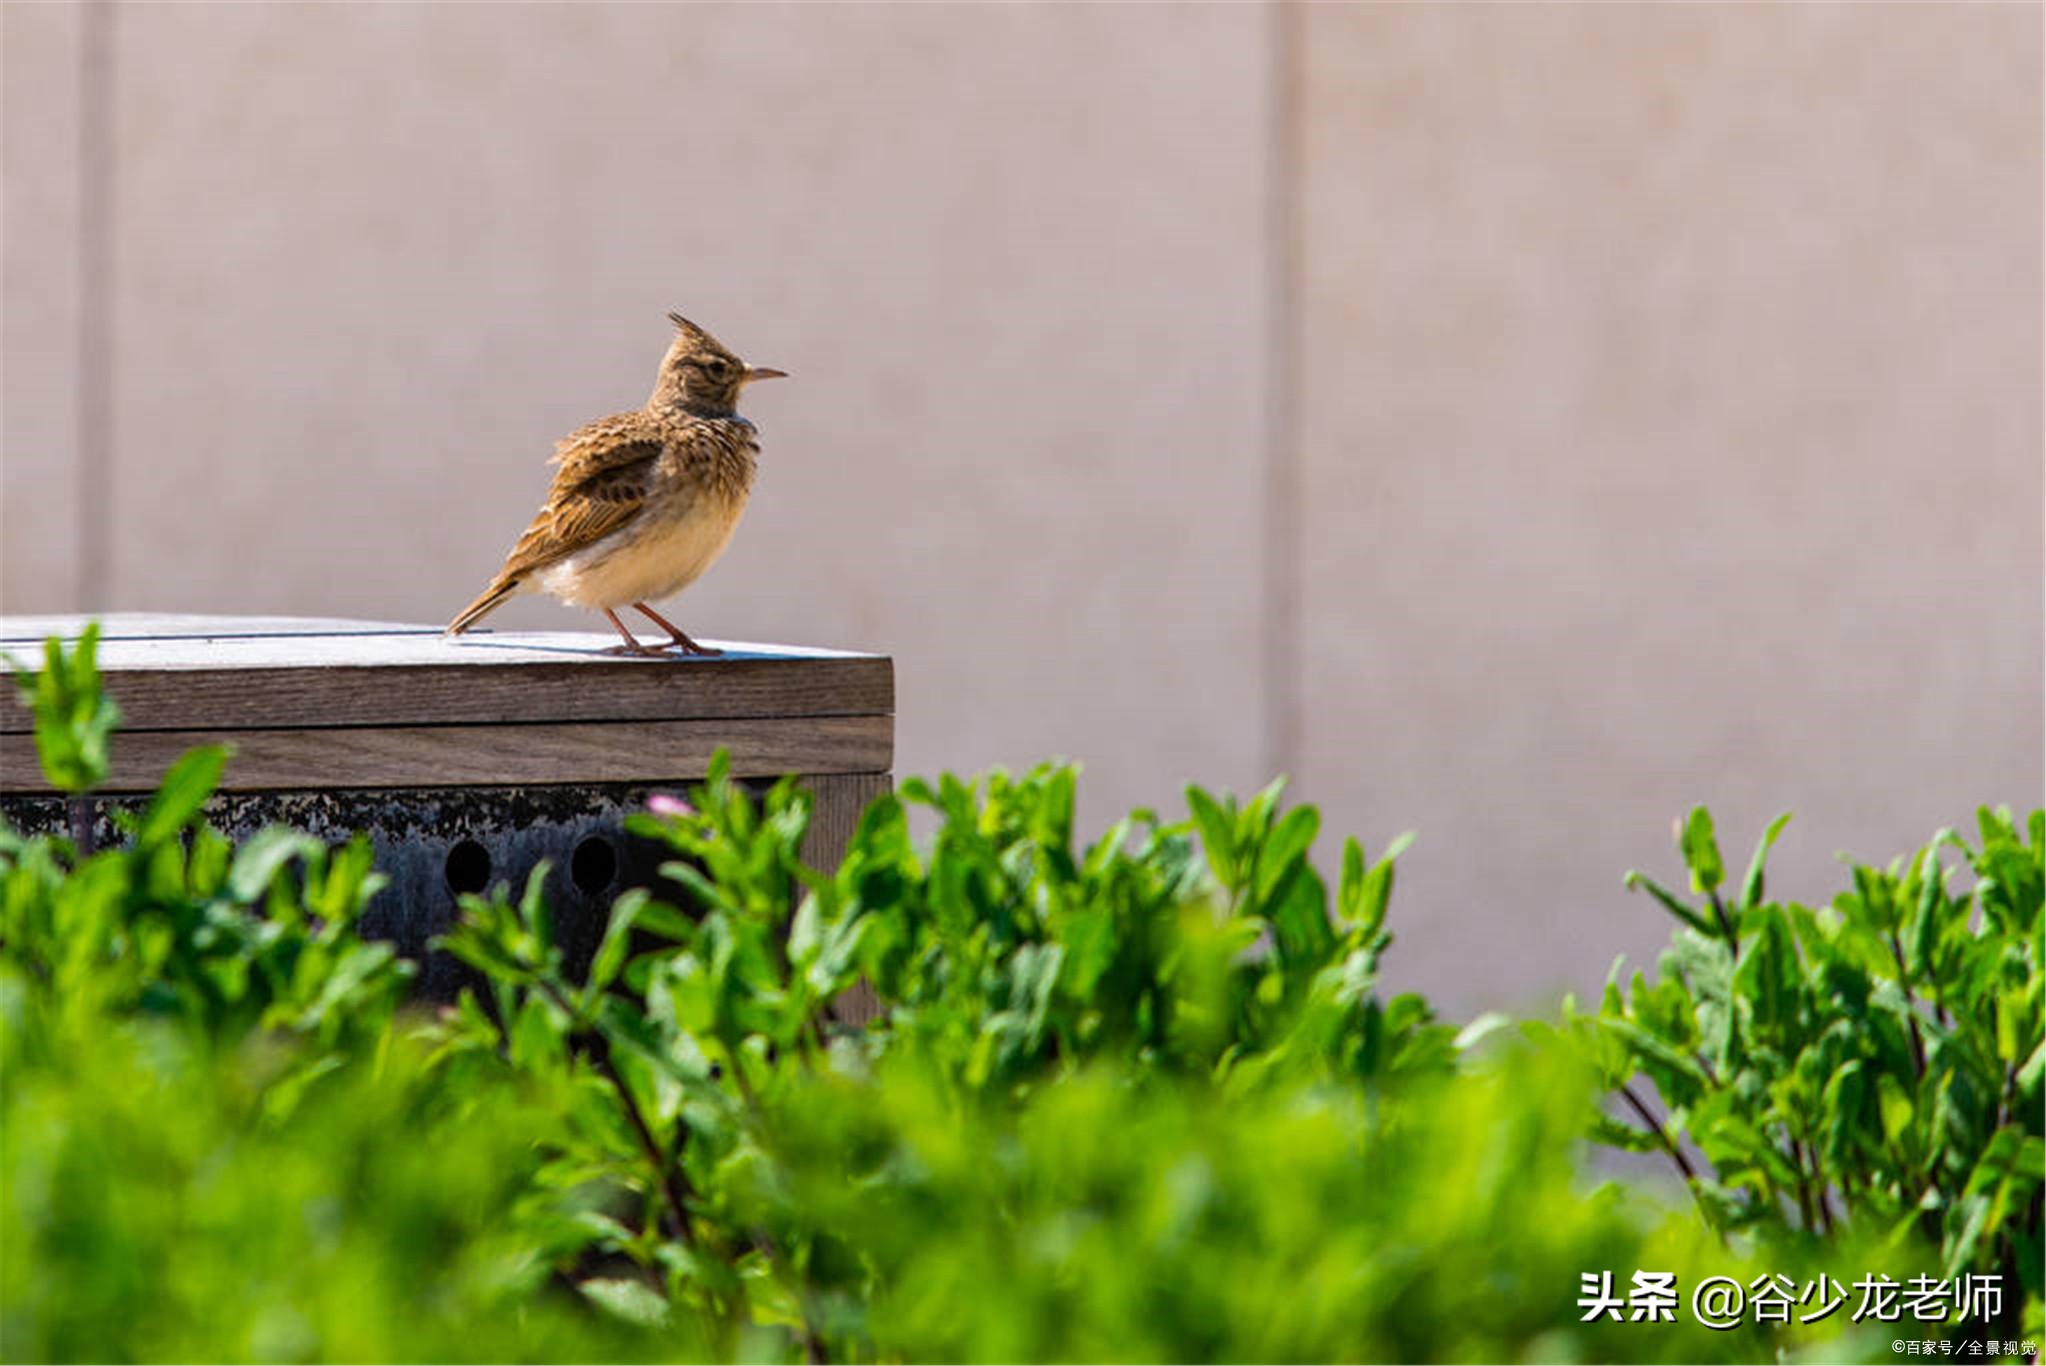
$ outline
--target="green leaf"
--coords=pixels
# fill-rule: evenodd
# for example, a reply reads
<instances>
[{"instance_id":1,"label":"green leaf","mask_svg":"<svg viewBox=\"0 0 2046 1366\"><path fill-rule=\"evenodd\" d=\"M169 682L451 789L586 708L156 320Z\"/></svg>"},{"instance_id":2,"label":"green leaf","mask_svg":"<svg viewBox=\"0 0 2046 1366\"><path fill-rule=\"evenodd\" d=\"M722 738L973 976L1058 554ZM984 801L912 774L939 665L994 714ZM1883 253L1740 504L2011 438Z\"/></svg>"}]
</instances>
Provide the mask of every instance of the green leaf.
<instances>
[{"instance_id":1,"label":"green leaf","mask_svg":"<svg viewBox=\"0 0 2046 1366\"><path fill-rule=\"evenodd\" d=\"M1764 871L1767 858L1773 846L1791 818L1791 813L1786 811L1775 817L1764 830L1753 855L1744 878L1739 905L1744 910L1761 904L1764 891Z\"/></svg>"},{"instance_id":2,"label":"green leaf","mask_svg":"<svg viewBox=\"0 0 2046 1366\"><path fill-rule=\"evenodd\" d=\"M577 1288L595 1305L606 1313L634 1326L651 1329L665 1329L671 1320L668 1303L641 1281L615 1278L589 1278L578 1283Z\"/></svg>"},{"instance_id":3,"label":"green leaf","mask_svg":"<svg viewBox=\"0 0 2046 1366\"><path fill-rule=\"evenodd\" d=\"M1667 910L1699 933L1712 938L1723 938L1717 926L1693 910L1655 880L1637 871L1629 870L1623 877L1623 885L1631 890L1645 890Z\"/></svg>"},{"instance_id":4,"label":"green leaf","mask_svg":"<svg viewBox=\"0 0 2046 1366\"><path fill-rule=\"evenodd\" d=\"M1274 937L1282 960L1291 971L1310 972L1326 963L1336 943L1327 915L1325 885L1311 867L1298 862L1282 887L1276 889L1272 904L1263 908L1274 929Z\"/></svg>"},{"instance_id":5,"label":"green leaf","mask_svg":"<svg viewBox=\"0 0 2046 1366\"><path fill-rule=\"evenodd\" d=\"M1797 1021L1800 973L1795 949L1784 918L1763 908L1750 916L1757 930L1733 975L1735 990L1751 1003L1756 1024L1760 1028L1779 1031L1790 1029Z\"/></svg>"},{"instance_id":6,"label":"green leaf","mask_svg":"<svg viewBox=\"0 0 2046 1366\"><path fill-rule=\"evenodd\" d=\"M1368 937L1374 937L1382 930L1387 914L1394 883L1396 859L1415 842L1413 832L1404 832L1392 841L1385 852L1364 875L1357 902L1357 921Z\"/></svg>"},{"instance_id":7,"label":"green leaf","mask_svg":"<svg viewBox=\"0 0 2046 1366\"><path fill-rule=\"evenodd\" d=\"M1216 880L1225 888L1234 889L1238 886L1237 849L1234 818L1201 787L1189 785L1186 796Z\"/></svg>"},{"instance_id":8,"label":"green leaf","mask_svg":"<svg viewBox=\"0 0 2046 1366\"><path fill-rule=\"evenodd\" d=\"M1695 1060L1669 1042L1625 1018L1608 1016L1602 1019L1602 1027L1628 1043L1640 1063L1652 1074L1659 1069L1672 1078L1681 1079L1693 1093L1708 1087L1707 1078ZM1663 1078L1658 1078L1658 1089L1664 1089L1661 1084ZM1676 1096L1673 1101L1681 1103Z\"/></svg>"},{"instance_id":9,"label":"green leaf","mask_svg":"<svg viewBox=\"0 0 2046 1366\"><path fill-rule=\"evenodd\" d=\"M814 895L804 897L791 920L787 943L788 958L792 964L802 967L814 961L822 946L825 928L819 899Z\"/></svg>"},{"instance_id":10,"label":"green leaf","mask_svg":"<svg viewBox=\"0 0 2046 1366\"><path fill-rule=\"evenodd\" d=\"M1717 844L1711 816L1705 806L1694 807L1680 829L1679 848L1691 873L1691 886L1694 893L1710 893L1724 881L1724 867Z\"/></svg>"},{"instance_id":11,"label":"green leaf","mask_svg":"<svg viewBox=\"0 0 2046 1366\"><path fill-rule=\"evenodd\" d=\"M1320 819L1318 810L1311 806L1299 806L1289 811L1278 821L1258 856L1256 894L1260 902L1271 896L1282 880L1292 875L1294 869L1305 857L1319 830Z\"/></svg>"},{"instance_id":12,"label":"green leaf","mask_svg":"<svg viewBox=\"0 0 2046 1366\"><path fill-rule=\"evenodd\" d=\"M139 850L147 850L179 834L197 813L216 788L230 750L222 745L207 745L189 750L172 765L146 810L136 841Z\"/></svg>"},{"instance_id":13,"label":"green leaf","mask_svg":"<svg viewBox=\"0 0 2046 1366\"><path fill-rule=\"evenodd\" d=\"M324 853L324 847L318 840L288 828L272 826L260 831L241 844L235 853L227 879L227 894L239 904L251 904L264 897L281 869L293 859Z\"/></svg>"},{"instance_id":14,"label":"green leaf","mask_svg":"<svg viewBox=\"0 0 2046 1366\"><path fill-rule=\"evenodd\" d=\"M634 928L658 935L675 943L687 945L695 942L698 930L697 923L682 912L659 901L649 900L634 911Z\"/></svg>"},{"instance_id":15,"label":"green leaf","mask_svg":"<svg viewBox=\"0 0 2046 1366\"><path fill-rule=\"evenodd\" d=\"M1454 1037L1454 1045L1458 1052L1472 1051L1487 1039L1500 1032L1513 1030L1515 1023L1513 1017L1501 1011L1487 1011L1478 1015L1460 1029Z\"/></svg>"},{"instance_id":16,"label":"green leaf","mask_svg":"<svg viewBox=\"0 0 2046 1366\"><path fill-rule=\"evenodd\" d=\"M515 1067L529 1070L557 1065L567 1056L563 1022L554 1008L540 995L527 997L518 1013L508 1034L510 1060Z\"/></svg>"},{"instance_id":17,"label":"green leaf","mask_svg":"<svg viewBox=\"0 0 2046 1366\"><path fill-rule=\"evenodd\" d=\"M1884 1138L1893 1144L1910 1131L1915 1119L1915 1104L1912 1097L1895 1077L1886 1072L1878 1076L1877 1087L1880 1117Z\"/></svg>"},{"instance_id":18,"label":"green leaf","mask_svg":"<svg viewBox=\"0 0 2046 1366\"><path fill-rule=\"evenodd\" d=\"M1363 881L1366 867L1363 846L1355 837L1346 837L1343 847L1340 877L1337 895L1337 912L1346 921L1356 922L1362 918Z\"/></svg>"},{"instance_id":19,"label":"green leaf","mask_svg":"<svg viewBox=\"0 0 2046 1366\"><path fill-rule=\"evenodd\" d=\"M1237 813L1235 846L1244 859L1250 857L1249 852L1260 845L1269 832L1282 795L1288 781L1285 775L1280 775L1265 786Z\"/></svg>"},{"instance_id":20,"label":"green leaf","mask_svg":"<svg viewBox=\"0 0 2046 1366\"><path fill-rule=\"evenodd\" d=\"M99 623L90 622L75 645L67 651L61 638L53 635L44 641L44 668L34 674L8 656L23 704L32 711L39 762L52 786L73 795L95 790L105 782L110 765L110 741L121 711L104 692L96 663Z\"/></svg>"},{"instance_id":21,"label":"green leaf","mask_svg":"<svg viewBox=\"0 0 2046 1366\"><path fill-rule=\"evenodd\" d=\"M2022 1094L2030 1095L2038 1090L2046 1079L2046 1041L2042 1041L2032 1052L2017 1072L2015 1079L2016 1085Z\"/></svg>"},{"instance_id":22,"label":"green leaf","mask_svg":"<svg viewBox=\"0 0 2046 1366\"><path fill-rule=\"evenodd\" d=\"M545 880L551 866L550 861L543 859L534 866L529 875L519 905L520 920L539 945L543 954L551 954L554 944L551 908L546 895Z\"/></svg>"},{"instance_id":23,"label":"green leaf","mask_svg":"<svg viewBox=\"0 0 2046 1366\"><path fill-rule=\"evenodd\" d=\"M585 998L589 1003L615 981L624 964L630 943L630 935L639 918L651 904L649 892L642 888L633 888L618 896L613 902L605 933L593 958Z\"/></svg>"},{"instance_id":24,"label":"green leaf","mask_svg":"<svg viewBox=\"0 0 2046 1366\"><path fill-rule=\"evenodd\" d=\"M661 864L658 870L662 876L676 882L696 897L703 908L720 907L729 910L739 909L730 890L692 863L679 860L673 860ZM648 928L654 928L654 923L649 919Z\"/></svg>"},{"instance_id":25,"label":"green leaf","mask_svg":"<svg viewBox=\"0 0 2046 1366\"><path fill-rule=\"evenodd\" d=\"M678 1082L691 1083L703 1080L708 1075L702 1057L693 1044L684 1048L682 1039L668 1040L632 1003L608 995L599 1003L595 1018L596 1028L611 1045L640 1057Z\"/></svg>"}]
</instances>

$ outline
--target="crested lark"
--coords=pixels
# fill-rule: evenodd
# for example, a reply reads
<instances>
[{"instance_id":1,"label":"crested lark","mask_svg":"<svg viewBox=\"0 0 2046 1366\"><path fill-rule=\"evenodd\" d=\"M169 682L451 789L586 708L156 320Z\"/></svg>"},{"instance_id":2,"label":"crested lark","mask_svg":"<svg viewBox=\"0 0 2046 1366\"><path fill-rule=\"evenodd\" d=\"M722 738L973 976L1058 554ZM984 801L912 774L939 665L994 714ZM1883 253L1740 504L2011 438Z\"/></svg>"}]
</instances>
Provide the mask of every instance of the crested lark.
<instances>
[{"instance_id":1,"label":"crested lark","mask_svg":"<svg viewBox=\"0 0 2046 1366\"><path fill-rule=\"evenodd\" d=\"M545 503L486 590L448 624L447 635L460 635L510 597L538 589L571 604L602 611L626 641L613 652L652 656L674 646L691 655L713 655L646 604L678 592L700 577L725 549L742 515L754 476L759 447L753 424L734 410L742 387L754 380L784 376L780 370L747 365L691 321L670 312L678 334L663 360L654 391L644 409L592 421L559 442L551 462L559 466ZM650 648L636 640L614 611L629 604L670 634L668 645Z\"/></svg>"}]
</instances>

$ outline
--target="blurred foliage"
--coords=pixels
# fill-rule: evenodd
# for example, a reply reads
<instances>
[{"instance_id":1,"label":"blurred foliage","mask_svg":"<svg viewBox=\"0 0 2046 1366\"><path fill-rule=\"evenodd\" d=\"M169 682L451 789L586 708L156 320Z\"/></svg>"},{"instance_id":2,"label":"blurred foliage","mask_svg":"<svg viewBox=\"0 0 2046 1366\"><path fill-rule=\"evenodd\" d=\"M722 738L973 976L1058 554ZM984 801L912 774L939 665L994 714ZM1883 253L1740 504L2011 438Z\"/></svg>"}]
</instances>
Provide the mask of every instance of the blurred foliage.
<instances>
[{"instance_id":1,"label":"blurred foliage","mask_svg":"<svg viewBox=\"0 0 2046 1366\"><path fill-rule=\"evenodd\" d=\"M1996 1118L1977 1149L1951 1156L1882 1125L1954 1124L1960 1099L1846 1111L1825 1158L1886 1138L1944 1200L1986 1212L1808 1221L1748 1209L1795 1187L1754 1151L1700 1123L1708 1098L1664 1087L1662 1050L1704 1051L1719 1079L1744 1075L1714 1044L1670 1042L1682 1011L1665 1001L1649 1026L1614 992L1603 1015L1513 1032L1491 1016L1456 1029L1416 997L1379 991L1398 840L1375 860L1347 841L1331 884L1311 862L1319 817L1270 788L1245 802L1193 788L1177 824L1140 811L1085 848L1073 840L1074 770L906 783L868 809L837 869L802 864L810 798L791 781L755 795L719 761L688 803L665 798L635 826L668 846L689 906L623 895L586 976L568 972L540 886L468 899L444 946L481 972L483 987L432 1013L403 1004L412 969L355 931L377 879L361 841L337 850L280 830L232 846L202 816L226 754L200 749L179 763L112 851L0 830L0 1355L10 1359L1734 1360L1889 1357L1893 1324L1761 1324L1637 1323L1583 1311L1584 1275L1670 1272L1682 1294L1708 1275L1812 1277L1997 1265L2038 1204L2024 1119ZM1898 922L1928 1070L1968 1097L1974 1059L2037 1058L2037 822L2030 843L1985 845L1971 902L2025 942L1982 969L1944 902L1937 931ZM1685 910L1690 934L1726 958L1722 999L1763 1093L1801 1072L1789 967L1749 968L1763 921L1758 872L1753 906ZM1670 1150L1690 1134L1716 1167L1693 1183L1709 1219L1645 1186L1591 1174L1584 1136L1641 1143L1598 1112L1600 1091L1640 1072L1671 1098ZM103 777L107 725L86 639L25 688L46 749L84 792ZM2036 1062L2021 1062L2010 1105L2037 1097ZM935 835L912 841L909 808L934 814ZM1763 1138L1788 1123L1735 1107ZM1926 895L1901 870L1889 905Z\"/></svg>"},{"instance_id":2,"label":"blurred foliage","mask_svg":"<svg viewBox=\"0 0 2046 1366\"><path fill-rule=\"evenodd\" d=\"M121 716L118 707L102 688L97 667L98 622L88 623L76 647L67 651L58 637L46 639L43 668L33 672L11 657L0 654L14 674L24 703L32 708L38 757L49 783L59 791L76 794L94 790L104 782L110 761L110 740Z\"/></svg>"},{"instance_id":3,"label":"blurred foliage","mask_svg":"<svg viewBox=\"0 0 2046 1366\"><path fill-rule=\"evenodd\" d=\"M826 1077L795 1092L764 1129L777 1163L756 1175L742 1208L773 1229L780 1246L809 1248L812 1323L849 1355L925 1360L1672 1360L1755 1360L1773 1355L1773 1343L1755 1327L1720 1335L1695 1324L1584 1323L1575 1305L1581 1270L1662 1269L1688 1287L1709 1273L1756 1274L1692 1220L1581 1176L1575 1159L1588 1078L1519 1049L1486 1071L1409 1082L1396 1104L1378 1105L1357 1086L1284 1084L1235 1101L1181 1078L1134 1083L1125 1067L1088 1063L1012 1108L959 1105L943 1078L903 1058L885 1059L870 1078Z\"/></svg>"},{"instance_id":4,"label":"blurred foliage","mask_svg":"<svg viewBox=\"0 0 2046 1366\"><path fill-rule=\"evenodd\" d=\"M257 1035L222 1053L146 1015L51 1027L48 995L8 965L0 980L0 1132L0 1357L13 1361L171 1361L628 1359L650 1352L644 1338L592 1318L554 1275L548 1228L562 1216L530 1217L536 1119L511 1089L456 1094L423 1065L423 1049L402 1039L332 1066L306 1086L303 1044Z\"/></svg>"}]
</instances>

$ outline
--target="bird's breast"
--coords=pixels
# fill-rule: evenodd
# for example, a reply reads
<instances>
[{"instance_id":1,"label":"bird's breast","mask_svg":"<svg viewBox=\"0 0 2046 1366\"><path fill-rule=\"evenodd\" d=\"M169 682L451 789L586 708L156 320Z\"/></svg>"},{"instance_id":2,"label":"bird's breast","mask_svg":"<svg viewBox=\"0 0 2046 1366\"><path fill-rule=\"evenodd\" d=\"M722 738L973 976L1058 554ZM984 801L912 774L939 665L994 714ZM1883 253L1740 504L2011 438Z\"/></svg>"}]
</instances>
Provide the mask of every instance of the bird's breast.
<instances>
[{"instance_id":1,"label":"bird's breast","mask_svg":"<svg viewBox=\"0 0 2046 1366\"><path fill-rule=\"evenodd\" d=\"M664 598L680 591L701 576L726 549L742 517L746 496L713 488L699 488L689 493L657 493L628 526L549 568L542 576L542 588L564 601L596 610Z\"/></svg>"}]
</instances>

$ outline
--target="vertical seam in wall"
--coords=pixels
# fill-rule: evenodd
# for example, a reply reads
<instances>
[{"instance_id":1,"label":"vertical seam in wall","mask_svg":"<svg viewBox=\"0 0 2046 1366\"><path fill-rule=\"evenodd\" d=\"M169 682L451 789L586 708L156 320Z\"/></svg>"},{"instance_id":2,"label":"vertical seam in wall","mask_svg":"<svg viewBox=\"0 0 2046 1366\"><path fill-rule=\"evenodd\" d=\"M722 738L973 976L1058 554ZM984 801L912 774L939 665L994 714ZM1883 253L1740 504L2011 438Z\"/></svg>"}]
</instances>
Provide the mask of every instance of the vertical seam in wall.
<instances>
[{"instance_id":1,"label":"vertical seam in wall","mask_svg":"<svg viewBox=\"0 0 2046 1366\"><path fill-rule=\"evenodd\" d=\"M95 0L82 8L80 55L78 312L76 394L77 610L96 612L106 610L111 576L111 526L113 421L112 390L114 191L113 103L114 11L108 0Z\"/></svg>"},{"instance_id":2,"label":"vertical seam in wall","mask_svg":"<svg viewBox=\"0 0 2046 1366\"><path fill-rule=\"evenodd\" d=\"M1300 0L1282 0L1267 7L1269 60L1267 103L1265 288L1267 377L1262 582L1263 766L1266 777L1292 771L1299 761L1302 672L1302 491L1299 417L1303 386L1300 328L1301 263L1302 7Z\"/></svg>"}]
</instances>

